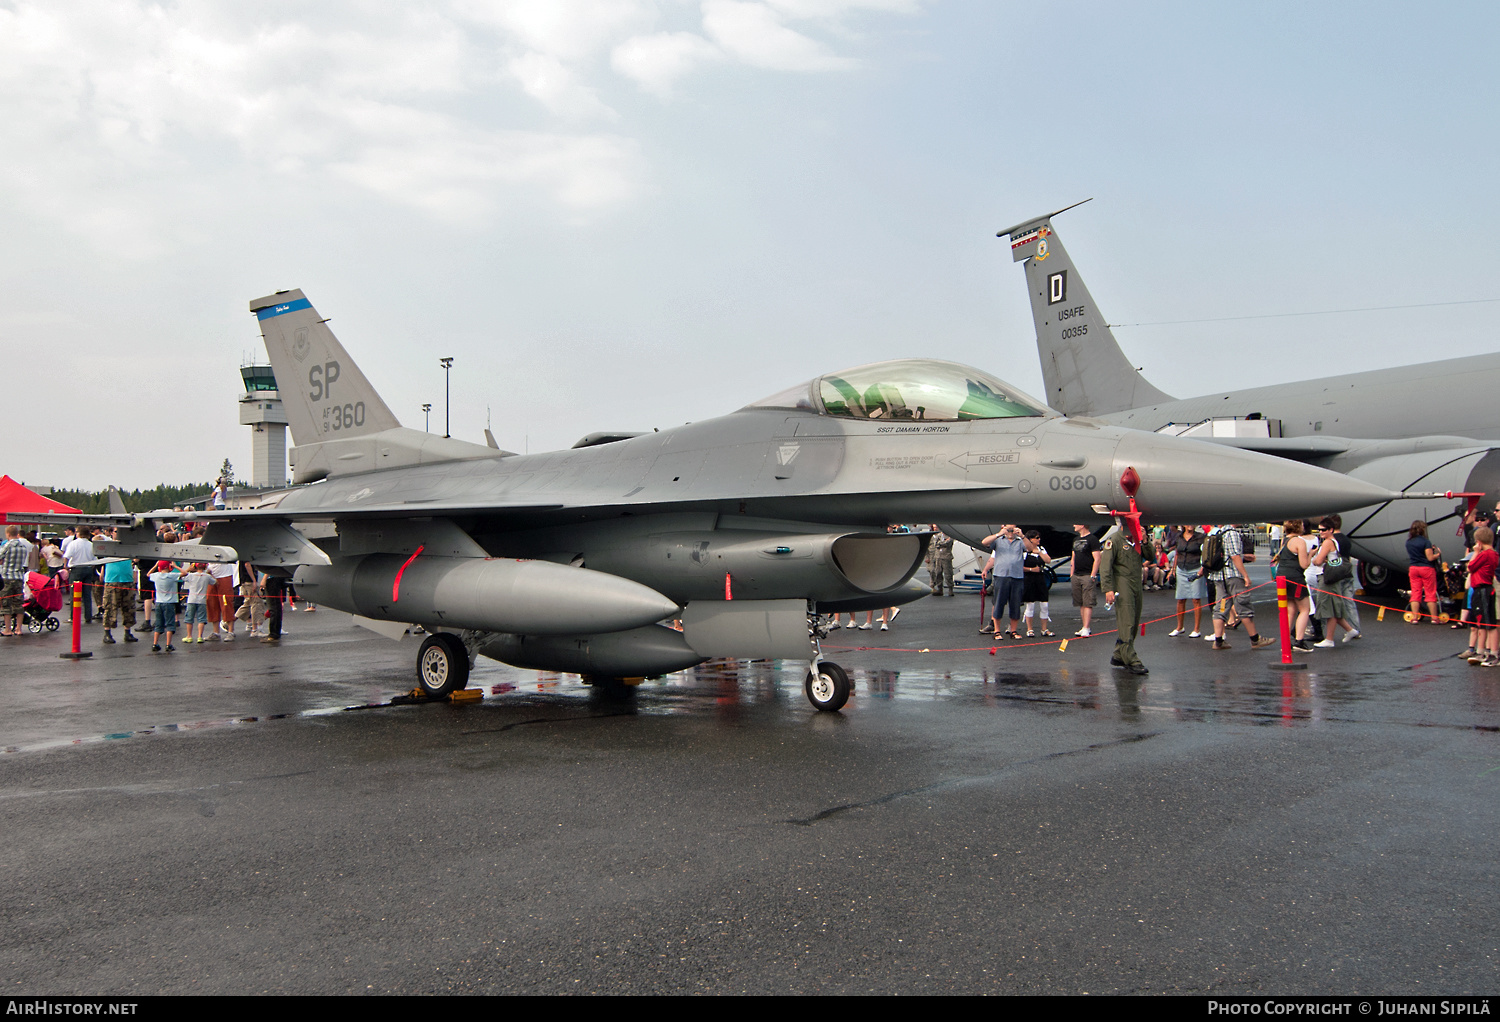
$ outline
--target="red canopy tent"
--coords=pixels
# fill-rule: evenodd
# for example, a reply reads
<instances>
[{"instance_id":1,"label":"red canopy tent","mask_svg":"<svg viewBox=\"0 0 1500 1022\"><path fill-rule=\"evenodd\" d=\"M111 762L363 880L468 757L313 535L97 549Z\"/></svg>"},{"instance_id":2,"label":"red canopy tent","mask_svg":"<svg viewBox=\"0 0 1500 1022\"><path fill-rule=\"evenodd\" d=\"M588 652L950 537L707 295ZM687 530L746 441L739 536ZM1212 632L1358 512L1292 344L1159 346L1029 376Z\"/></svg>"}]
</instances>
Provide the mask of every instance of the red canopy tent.
<instances>
[{"instance_id":1,"label":"red canopy tent","mask_svg":"<svg viewBox=\"0 0 1500 1022\"><path fill-rule=\"evenodd\" d=\"M7 474L0 477L0 524L26 522L25 512L49 513L79 513L79 509L58 502L36 493L13 480Z\"/></svg>"}]
</instances>

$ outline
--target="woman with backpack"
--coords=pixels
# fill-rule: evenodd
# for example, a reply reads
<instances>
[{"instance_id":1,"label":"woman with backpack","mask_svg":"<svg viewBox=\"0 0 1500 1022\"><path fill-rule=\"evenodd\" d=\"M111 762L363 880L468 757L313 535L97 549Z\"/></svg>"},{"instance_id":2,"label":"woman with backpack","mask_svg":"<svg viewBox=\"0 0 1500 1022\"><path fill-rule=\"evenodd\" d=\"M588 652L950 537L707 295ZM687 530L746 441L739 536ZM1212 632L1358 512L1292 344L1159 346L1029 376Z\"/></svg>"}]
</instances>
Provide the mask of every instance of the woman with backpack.
<instances>
[{"instance_id":1,"label":"woman with backpack","mask_svg":"<svg viewBox=\"0 0 1500 1022\"><path fill-rule=\"evenodd\" d=\"M1326 622L1324 629L1324 638L1314 645L1323 648L1333 648L1336 626L1345 629L1344 643L1360 638L1358 611L1354 598L1355 583L1352 558L1347 537L1341 531L1341 516L1329 514L1318 523L1319 544L1310 564L1323 567L1322 582L1316 595L1317 617Z\"/></svg>"}]
</instances>

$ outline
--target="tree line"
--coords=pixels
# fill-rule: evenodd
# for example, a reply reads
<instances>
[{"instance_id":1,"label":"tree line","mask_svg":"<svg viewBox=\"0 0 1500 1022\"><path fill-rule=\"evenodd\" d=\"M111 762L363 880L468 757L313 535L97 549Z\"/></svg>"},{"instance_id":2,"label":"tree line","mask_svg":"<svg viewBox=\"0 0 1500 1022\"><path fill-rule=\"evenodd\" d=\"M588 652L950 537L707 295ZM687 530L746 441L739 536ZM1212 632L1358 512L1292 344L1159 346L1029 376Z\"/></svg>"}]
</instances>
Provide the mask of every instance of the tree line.
<instances>
[{"instance_id":1,"label":"tree line","mask_svg":"<svg viewBox=\"0 0 1500 1022\"><path fill-rule=\"evenodd\" d=\"M177 486L162 484L145 490L119 491L127 512L143 512L178 506L191 499L200 498L211 491L214 485L211 481ZM105 514L110 513L108 491L79 491L54 489L49 495L52 499L76 508L87 514Z\"/></svg>"}]
</instances>

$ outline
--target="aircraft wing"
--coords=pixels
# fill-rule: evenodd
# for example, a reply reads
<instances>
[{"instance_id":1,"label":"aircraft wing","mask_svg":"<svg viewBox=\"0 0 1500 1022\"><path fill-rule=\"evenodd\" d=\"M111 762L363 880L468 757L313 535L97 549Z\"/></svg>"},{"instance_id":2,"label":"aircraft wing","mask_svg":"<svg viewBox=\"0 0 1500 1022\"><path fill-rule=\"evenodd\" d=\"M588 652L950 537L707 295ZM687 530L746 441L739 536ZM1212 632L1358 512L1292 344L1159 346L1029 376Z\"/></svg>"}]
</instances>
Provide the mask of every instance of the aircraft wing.
<instances>
[{"instance_id":1,"label":"aircraft wing","mask_svg":"<svg viewBox=\"0 0 1500 1022\"><path fill-rule=\"evenodd\" d=\"M1193 435L1190 439L1296 460L1307 460L1328 457L1349 451L1355 444L1349 439L1329 436L1323 437L1220 437Z\"/></svg>"}]
</instances>

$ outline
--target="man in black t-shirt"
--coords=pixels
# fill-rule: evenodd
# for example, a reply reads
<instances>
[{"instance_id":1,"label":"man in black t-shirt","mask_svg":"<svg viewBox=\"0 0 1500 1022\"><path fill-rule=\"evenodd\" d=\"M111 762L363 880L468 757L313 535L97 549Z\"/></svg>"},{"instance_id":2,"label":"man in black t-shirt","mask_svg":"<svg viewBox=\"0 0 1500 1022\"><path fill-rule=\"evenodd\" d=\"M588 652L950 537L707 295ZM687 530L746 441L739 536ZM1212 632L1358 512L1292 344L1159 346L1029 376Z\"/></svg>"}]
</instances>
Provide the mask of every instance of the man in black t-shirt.
<instances>
[{"instance_id":1,"label":"man in black t-shirt","mask_svg":"<svg viewBox=\"0 0 1500 1022\"><path fill-rule=\"evenodd\" d=\"M1097 585L1095 581L1102 549L1101 541L1091 533L1087 525L1074 524L1076 536L1072 549L1071 589L1073 606L1079 609L1083 627L1074 634L1085 638L1091 634L1090 627L1093 609L1097 603Z\"/></svg>"}]
</instances>

